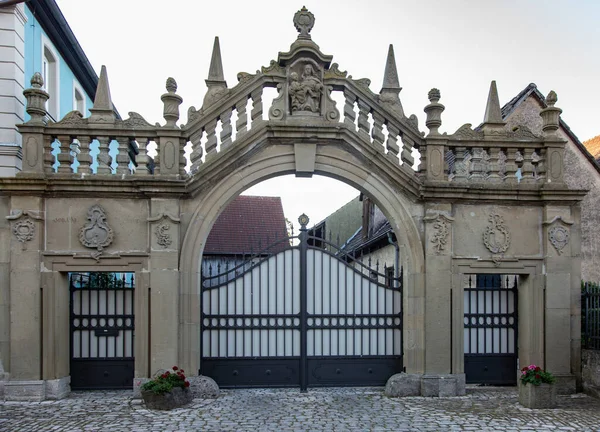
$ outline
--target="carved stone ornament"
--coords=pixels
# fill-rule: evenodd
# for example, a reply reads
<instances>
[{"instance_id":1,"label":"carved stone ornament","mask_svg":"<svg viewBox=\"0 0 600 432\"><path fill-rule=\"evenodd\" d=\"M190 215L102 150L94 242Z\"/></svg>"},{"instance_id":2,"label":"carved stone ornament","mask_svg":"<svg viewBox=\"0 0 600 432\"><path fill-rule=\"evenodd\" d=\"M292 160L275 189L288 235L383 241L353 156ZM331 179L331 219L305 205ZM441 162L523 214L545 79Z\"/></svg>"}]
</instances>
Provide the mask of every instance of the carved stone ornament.
<instances>
[{"instance_id":1,"label":"carved stone ornament","mask_svg":"<svg viewBox=\"0 0 600 432\"><path fill-rule=\"evenodd\" d=\"M59 121L53 124L59 126L71 126L76 127L87 126L88 122L79 111L75 110L68 113ZM49 125L51 125L50 123L49 121Z\"/></svg>"},{"instance_id":2,"label":"carved stone ornament","mask_svg":"<svg viewBox=\"0 0 600 432\"><path fill-rule=\"evenodd\" d=\"M487 249L494 254L503 254L509 248L511 239L510 233L504 223L503 217L497 214L491 214L489 217L490 225L487 226L483 236L483 242Z\"/></svg>"},{"instance_id":3,"label":"carved stone ornament","mask_svg":"<svg viewBox=\"0 0 600 432\"><path fill-rule=\"evenodd\" d=\"M301 10L297 11L293 19L294 25L297 31L300 33L298 37L300 39L311 39L310 32L313 27L315 22L315 18L313 14L312 15L304 5Z\"/></svg>"},{"instance_id":4,"label":"carved stone ornament","mask_svg":"<svg viewBox=\"0 0 600 432\"><path fill-rule=\"evenodd\" d=\"M466 123L460 127L452 134L451 138L459 140L481 140L485 137L482 131L477 131L472 129L470 123Z\"/></svg>"},{"instance_id":5,"label":"carved stone ornament","mask_svg":"<svg viewBox=\"0 0 600 432\"><path fill-rule=\"evenodd\" d=\"M556 225L549 229L548 233L550 242L556 250L559 255L561 255L566 245L568 244L570 235L569 230L565 227L560 225Z\"/></svg>"},{"instance_id":6,"label":"carved stone ornament","mask_svg":"<svg viewBox=\"0 0 600 432\"><path fill-rule=\"evenodd\" d=\"M430 241L434 245L433 247L435 251L438 255L442 253L446 246L451 232L450 223L454 221L454 218L448 216L442 213L438 213L437 215L426 216L424 220L429 222L433 222L433 227L434 231Z\"/></svg>"},{"instance_id":7,"label":"carved stone ornament","mask_svg":"<svg viewBox=\"0 0 600 432\"><path fill-rule=\"evenodd\" d=\"M330 67L330 68L325 70L324 74L324 78L345 78L347 75L347 71L342 71L339 69L339 65L337 63L333 63Z\"/></svg>"},{"instance_id":8,"label":"carved stone ornament","mask_svg":"<svg viewBox=\"0 0 600 432\"><path fill-rule=\"evenodd\" d=\"M87 211L87 216L88 222L80 230L79 239L82 245L89 248L97 249L97 252L92 253L93 258L98 259L103 250L111 244L114 238L114 234L112 228L108 225L106 213L100 205L94 205Z\"/></svg>"},{"instance_id":9,"label":"carved stone ornament","mask_svg":"<svg viewBox=\"0 0 600 432\"><path fill-rule=\"evenodd\" d=\"M321 108L321 99L324 88L320 75L320 71L316 69L311 63L306 63L301 67L301 72L291 71L289 78L289 85L290 105L292 113L296 112L300 113L304 112L320 114Z\"/></svg>"},{"instance_id":10,"label":"carved stone ornament","mask_svg":"<svg viewBox=\"0 0 600 432\"><path fill-rule=\"evenodd\" d=\"M12 227L13 233L18 241L22 243L32 240L35 234L35 225L33 221L28 217L23 218L23 219L13 222Z\"/></svg>"},{"instance_id":11,"label":"carved stone ornament","mask_svg":"<svg viewBox=\"0 0 600 432\"><path fill-rule=\"evenodd\" d=\"M154 127L150 123L145 120L139 113L133 112L128 113L129 117L126 119L121 121L117 121L116 124L126 128L143 127Z\"/></svg>"},{"instance_id":12,"label":"carved stone ornament","mask_svg":"<svg viewBox=\"0 0 600 432\"><path fill-rule=\"evenodd\" d=\"M161 246L166 249L167 247L171 245L172 241L171 236L167 231L170 229L170 225L166 223L162 223L156 226L155 232L157 239L157 243Z\"/></svg>"}]
</instances>

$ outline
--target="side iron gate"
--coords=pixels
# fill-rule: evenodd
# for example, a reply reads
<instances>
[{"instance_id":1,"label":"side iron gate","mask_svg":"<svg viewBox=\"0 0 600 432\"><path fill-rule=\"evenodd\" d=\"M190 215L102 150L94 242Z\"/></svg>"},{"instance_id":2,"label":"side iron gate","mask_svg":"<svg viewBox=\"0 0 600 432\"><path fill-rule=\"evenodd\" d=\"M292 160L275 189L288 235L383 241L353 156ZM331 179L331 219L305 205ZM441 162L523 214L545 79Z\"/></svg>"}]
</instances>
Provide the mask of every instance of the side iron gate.
<instances>
[{"instance_id":1,"label":"side iron gate","mask_svg":"<svg viewBox=\"0 0 600 432\"><path fill-rule=\"evenodd\" d=\"M517 358L517 333L518 326L517 319L518 277L514 275L470 275L467 286L464 290L464 364L467 383L472 383L502 385L517 385Z\"/></svg>"},{"instance_id":2,"label":"side iron gate","mask_svg":"<svg viewBox=\"0 0 600 432\"><path fill-rule=\"evenodd\" d=\"M390 268L370 268L346 255L330 242L320 238L309 236L306 227L309 219L303 214L300 219L301 227L299 236L286 238L267 249L267 253L253 255L249 260L212 268L203 278L201 316L202 327L201 344L201 374L214 378L221 387L298 386L302 389L317 386L383 385L390 376L402 370L402 277Z\"/></svg>"},{"instance_id":3,"label":"side iron gate","mask_svg":"<svg viewBox=\"0 0 600 432\"><path fill-rule=\"evenodd\" d=\"M101 273L71 273L69 277L70 287L70 325L71 331L70 358L71 389L103 389L132 388L134 373L134 356L133 352L134 330L134 273Z\"/></svg>"}]
</instances>

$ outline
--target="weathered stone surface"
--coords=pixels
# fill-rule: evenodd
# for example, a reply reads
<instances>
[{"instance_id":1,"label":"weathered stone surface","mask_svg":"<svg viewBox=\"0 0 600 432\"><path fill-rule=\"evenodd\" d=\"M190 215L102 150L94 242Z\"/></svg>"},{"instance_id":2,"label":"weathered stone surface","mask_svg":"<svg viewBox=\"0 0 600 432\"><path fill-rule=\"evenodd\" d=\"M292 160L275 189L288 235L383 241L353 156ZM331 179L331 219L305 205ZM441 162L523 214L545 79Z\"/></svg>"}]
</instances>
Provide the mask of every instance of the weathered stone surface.
<instances>
[{"instance_id":1,"label":"weathered stone surface","mask_svg":"<svg viewBox=\"0 0 600 432\"><path fill-rule=\"evenodd\" d=\"M156 394L152 392L142 390L141 394L147 408L159 410L169 410L183 406L191 402L194 397L189 389L183 389L179 387L175 387L170 392L162 394Z\"/></svg>"},{"instance_id":2,"label":"weathered stone surface","mask_svg":"<svg viewBox=\"0 0 600 432\"><path fill-rule=\"evenodd\" d=\"M46 388L44 380L33 380L31 381L5 381L4 386L5 400L10 401L24 401L33 402L46 400Z\"/></svg>"},{"instance_id":3,"label":"weathered stone surface","mask_svg":"<svg viewBox=\"0 0 600 432\"><path fill-rule=\"evenodd\" d=\"M421 374L414 374L400 373L392 376L387 381L384 392L386 396L391 397L421 396Z\"/></svg>"},{"instance_id":4,"label":"weathered stone surface","mask_svg":"<svg viewBox=\"0 0 600 432\"><path fill-rule=\"evenodd\" d=\"M541 384L538 386L531 384L519 385L519 403L527 408L536 409L544 409L556 407L556 386L549 384Z\"/></svg>"},{"instance_id":5,"label":"weathered stone surface","mask_svg":"<svg viewBox=\"0 0 600 432\"><path fill-rule=\"evenodd\" d=\"M582 385L585 392L596 397L600 398L600 351L590 350L582 350Z\"/></svg>"},{"instance_id":6,"label":"weathered stone surface","mask_svg":"<svg viewBox=\"0 0 600 432\"><path fill-rule=\"evenodd\" d=\"M190 382L190 389L192 394L194 398L213 399L218 398L220 394L220 390L218 385L212 378L205 376L200 376L188 377L188 381Z\"/></svg>"}]
</instances>

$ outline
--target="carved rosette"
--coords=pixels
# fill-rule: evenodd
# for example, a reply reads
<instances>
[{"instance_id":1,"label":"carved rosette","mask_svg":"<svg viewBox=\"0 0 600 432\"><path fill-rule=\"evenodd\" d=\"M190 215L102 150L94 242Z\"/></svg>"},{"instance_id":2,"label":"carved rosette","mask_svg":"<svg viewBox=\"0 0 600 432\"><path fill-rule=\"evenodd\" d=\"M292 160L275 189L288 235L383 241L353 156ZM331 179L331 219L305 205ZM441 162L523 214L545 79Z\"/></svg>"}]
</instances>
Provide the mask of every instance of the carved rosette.
<instances>
[{"instance_id":1,"label":"carved rosette","mask_svg":"<svg viewBox=\"0 0 600 432\"><path fill-rule=\"evenodd\" d=\"M548 233L549 239L551 243L556 250L559 255L561 255L566 245L568 244L570 236L569 230L565 227L561 225L556 225L549 229Z\"/></svg>"},{"instance_id":2,"label":"carved rosette","mask_svg":"<svg viewBox=\"0 0 600 432\"><path fill-rule=\"evenodd\" d=\"M511 237L509 230L504 224L503 217L497 214L491 214L489 217L490 225L487 226L483 236L483 242L487 249L494 254L502 254L507 251L510 245Z\"/></svg>"},{"instance_id":3,"label":"carved rosette","mask_svg":"<svg viewBox=\"0 0 600 432\"><path fill-rule=\"evenodd\" d=\"M35 234L35 225L33 221L28 217L23 218L23 219L16 221L12 224L12 231L18 241L22 243L32 240Z\"/></svg>"},{"instance_id":4,"label":"carved rosette","mask_svg":"<svg viewBox=\"0 0 600 432\"><path fill-rule=\"evenodd\" d=\"M165 249L170 246L172 242L171 235L167 232L170 228L169 224L163 222L156 227L155 232L157 239L157 243Z\"/></svg>"},{"instance_id":5,"label":"carved rosette","mask_svg":"<svg viewBox=\"0 0 600 432\"><path fill-rule=\"evenodd\" d=\"M112 228L108 225L107 216L103 208L99 205L92 205L87 213L87 218L88 222L80 229L79 239L81 244L86 247L89 248L97 249L97 252L92 252L92 257L97 260L104 249L110 245L114 238L114 234Z\"/></svg>"}]
</instances>

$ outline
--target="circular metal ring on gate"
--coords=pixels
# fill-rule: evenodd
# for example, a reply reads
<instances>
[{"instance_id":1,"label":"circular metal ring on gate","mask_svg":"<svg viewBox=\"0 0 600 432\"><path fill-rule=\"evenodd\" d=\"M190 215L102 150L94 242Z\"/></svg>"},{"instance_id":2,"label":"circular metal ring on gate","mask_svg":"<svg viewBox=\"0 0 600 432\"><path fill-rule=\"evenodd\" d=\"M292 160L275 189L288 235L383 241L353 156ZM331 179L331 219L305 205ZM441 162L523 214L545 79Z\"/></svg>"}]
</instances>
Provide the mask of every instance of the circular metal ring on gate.
<instances>
[{"instance_id":1,"label":"circular metal ring on gate","mask_svg":"<svg viewBox=\"0 0 600 432\"><path fill-rule=\"evenodd\" d=\"M234 376L240 375L238 374L240 373L236 370L234 370L232 374Z\"/></svg>"},{"instance_id":2,"label":"circular metal ring on gate","mask_svg":"<svg viewBox=\"0 0 600 432\"><path fill-rule=\"evenodd\" d=\"M399 326L401 322L400 318L395 318L394 322L395 324L395 325Z\"/></svg>"},{"instance_id":3,"label":"circular metal ring on gate","mask_svg":"<svg viewBox=\"0 0 600 432\"><path fill-rule=\"evenodd\" d=\"M308 318L307 321L307 325L312 327L313 325L313 320L312 318Z\"/></svg>"},{"instance_id":4,"label":"circular metal ring on gate","mask_svg":"<svg viewBox=\"0 0 600 432\"><path fill-rule=\"evenodd\" d=\"M271 375L271 369L270 371L269 369L265 371L265 374L269 376Z\"/></svg>"},{"instance_id":5,"label":"circular metal ring on gate","mask_svg":"<svg viewBox=\"0 0 600 432\"><path fill-rule=\"evenodd\" d=\"M336 374L341 374L341 370L340 369L336 369Z\"/></svg>"}]
</instances>

